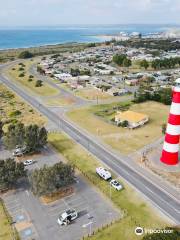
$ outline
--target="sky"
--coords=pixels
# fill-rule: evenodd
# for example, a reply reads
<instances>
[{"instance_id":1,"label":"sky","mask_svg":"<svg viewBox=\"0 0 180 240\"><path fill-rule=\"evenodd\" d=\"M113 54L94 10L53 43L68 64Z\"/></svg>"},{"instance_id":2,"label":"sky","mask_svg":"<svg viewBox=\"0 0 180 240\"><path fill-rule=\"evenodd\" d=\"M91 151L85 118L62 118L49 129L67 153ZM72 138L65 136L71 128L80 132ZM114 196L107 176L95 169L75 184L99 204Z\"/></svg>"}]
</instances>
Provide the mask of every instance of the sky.
<instances>
[{"instance_id":1,"label":"sky","mask_svg":"<svg viewBox=\"0 0 180 240\"><path fill-rule=\"evenodd\" d=\"M180 0L0 0L0 26L45 26L67 24L126 24L130 23L149 24L180 24Z\"/></svg>"}]
</instances>

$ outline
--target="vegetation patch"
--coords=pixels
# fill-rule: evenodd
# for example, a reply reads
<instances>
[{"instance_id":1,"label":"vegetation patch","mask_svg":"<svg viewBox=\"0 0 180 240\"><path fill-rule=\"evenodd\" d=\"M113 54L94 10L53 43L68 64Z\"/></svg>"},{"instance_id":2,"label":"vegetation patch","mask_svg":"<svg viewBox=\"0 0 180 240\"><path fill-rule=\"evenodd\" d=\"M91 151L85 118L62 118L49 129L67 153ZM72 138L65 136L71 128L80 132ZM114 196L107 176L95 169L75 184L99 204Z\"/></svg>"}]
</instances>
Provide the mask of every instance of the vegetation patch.
<instances>
[{"instance_id":1,"label":"vegetation patch","mask_svg":"<svg viewBox=\"0 0 180 240\"><path fill-rule=\"evenodd\" d=\"M22 101L19 97L14 94L9 90L2 84L0 84L0 120L2 120L4 124L14 123L18 121L20 121L25 124L25 125L30 123L34 124L35 123L39 125L44 125L45 121L46 122L44 118L38 113L34 110L27 104Z\"/></svg>"},{"instance_id":2,"label":"vegetation patch","mask_svg":"<svg viewBox=\"0 0 180 240\"><path fill-rule=\"evenodd\" d=\"M18 70L19 66L19 64L15 64L13 67L16 70L12 70L12 66L11 68L7 68L5 71L5 74L13 81L17 82L23 86L30 91L38 95L43 96L53 96L58 94L59 92L57 89L42 81L37 79L29 73L30 66L31 67L34 63L35 62L28 60L24 60L24 62L20 65L21 67L20 67L22 70L22 65L23 63L23 67L24 71L22 72Z\"/></svg>"},{"instance_id":3,"label":"vegetation patch","mask_svg":"<svg viewBox=\"0 0 180 240\"><path fill-rule=\"evenodd\" d=\"M16 231L13 231L11 224L11 218L8 213L6 209L2 200L0 198L0 240L11 240L13 235L13 239L15 240L19 240L19 237Z\"/></svg>"}]
</instances>

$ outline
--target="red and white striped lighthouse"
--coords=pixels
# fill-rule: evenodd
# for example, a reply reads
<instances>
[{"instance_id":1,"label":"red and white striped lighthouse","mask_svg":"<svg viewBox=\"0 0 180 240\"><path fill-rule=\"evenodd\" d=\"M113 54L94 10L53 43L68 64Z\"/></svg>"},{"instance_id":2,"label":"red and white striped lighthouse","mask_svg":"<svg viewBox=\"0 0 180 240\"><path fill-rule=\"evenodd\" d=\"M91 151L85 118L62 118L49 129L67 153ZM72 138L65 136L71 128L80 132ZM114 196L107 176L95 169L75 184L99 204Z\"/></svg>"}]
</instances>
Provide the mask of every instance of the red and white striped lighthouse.
<instances>
[{"instance_id":1,"label":"red and white striped lighthouse","mask_svg":"<svg viewBox=\"0 0 180 240\"><path fill-rule=\"evenodd\" d=\"M161 162L162 162L168 165L174 165L178 164L179 160L178 159L179 146L180 134L180 78L176 80L176 84L174 88L173 89L172 103L171 105L169 117L167 126L164 144L161 158Z\"/></svg>"}]
</instances>

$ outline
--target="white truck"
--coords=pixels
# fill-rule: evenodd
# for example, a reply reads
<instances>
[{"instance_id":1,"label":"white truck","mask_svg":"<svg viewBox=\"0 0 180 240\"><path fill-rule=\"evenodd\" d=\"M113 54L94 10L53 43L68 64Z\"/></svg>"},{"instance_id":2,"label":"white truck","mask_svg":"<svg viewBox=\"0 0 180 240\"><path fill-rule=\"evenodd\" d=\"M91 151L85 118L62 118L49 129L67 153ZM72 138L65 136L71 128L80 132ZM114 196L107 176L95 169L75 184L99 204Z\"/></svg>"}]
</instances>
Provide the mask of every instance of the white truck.
<instances>
[{"instance_id":1,"label":"white truck","mask_svg":"<svg viewBox=\"0 0 180 240\"><path fill-rule=\"evenodd\" d=\"M96 173L102 178L107 181L107 180L111 179L111 173L107 170L102 167L98 167L97 169L96 167Z\"/></svg>"},{"instance_id":2,"label":"white truck","mask_svg":"<svg viewBox=\"0 0 180 240\"><path fill-rule=\"evenodd\" d=\"M78 217L78 213L73 209L69 209L67 210L60 215L57 222L58 222L59 225L67 225L71 223L73 221Z\"/></svg>"}]
</instances>

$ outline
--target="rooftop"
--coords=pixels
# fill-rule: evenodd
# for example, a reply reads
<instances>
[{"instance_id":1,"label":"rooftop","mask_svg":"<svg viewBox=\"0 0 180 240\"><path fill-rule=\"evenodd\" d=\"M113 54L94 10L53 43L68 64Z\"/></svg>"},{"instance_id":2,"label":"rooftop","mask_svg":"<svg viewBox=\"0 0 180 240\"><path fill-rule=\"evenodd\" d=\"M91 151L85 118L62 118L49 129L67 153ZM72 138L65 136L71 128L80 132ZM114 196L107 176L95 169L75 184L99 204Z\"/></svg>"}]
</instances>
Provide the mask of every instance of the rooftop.
<instances>
[{"instance_id":1,"label":"rooftop","mask_svg":"<svg viewBox=\"0 0 180 240\"><path fill-rule=\"evenodd\" d=\"M129 111L121 112L117 112L116 117L115 115L116 119L118 119L122 121L135 122L139 122L149 117L147 116L149 115L144 114L131 111L127 110Z\"/></svg>"}]
</instances>

